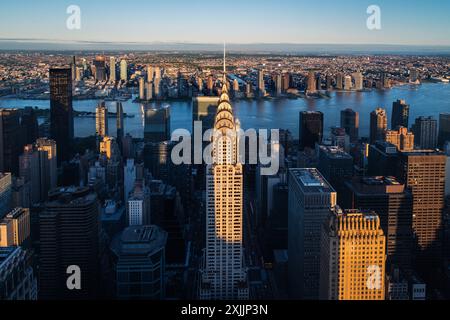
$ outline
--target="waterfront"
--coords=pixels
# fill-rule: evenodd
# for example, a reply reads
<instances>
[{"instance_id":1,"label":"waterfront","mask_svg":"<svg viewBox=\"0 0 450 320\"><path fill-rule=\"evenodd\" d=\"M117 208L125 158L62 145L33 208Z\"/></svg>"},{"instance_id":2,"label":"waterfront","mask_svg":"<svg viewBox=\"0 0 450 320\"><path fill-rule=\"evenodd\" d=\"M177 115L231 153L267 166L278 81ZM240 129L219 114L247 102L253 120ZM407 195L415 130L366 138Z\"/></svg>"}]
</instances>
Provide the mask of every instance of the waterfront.
<instances>
[{"instance_id":1,"label":"waterfront","mask_svg":"<svg viewBox=\"0 0 450 320\"><path fill-rule=\"evenodd\" d=\"M282 128L291 130L294 136L298 138L299 112L306 110L315 110L323 112L325 116L325 135L329 135L329 127L340 125L340 111L346 108L351 108L360 113L360 136L368 136L369 130L369 114L378 106L386 108L390 119L392 104L396 99L403 99L411 105L410 126L416 117L423 116L433 116L437 119L440 112L450 112L450 85L442 83L427 83L420 86L402 86L383 91L375 90L368 92L331 92L331 99L281 99L259 100L241 100L233 102L234 113L241 122L243 128L268 129ZM171 126L172 130L180 128L190 129L192 124L192 103L188 101L153 102L149 106L171 106ZM136 137L143 137L143 119L142 106L130 100L122 103L124 112L135 117L125 119L125 131ZM49 108L49 101L41 100L0 99L0 108L22 108L28 106L43 108ZM95 118L75 118L75 135L80 138L95 134ZM94 112L98 100L83 100L73 102L74 110L81 111ZM116 123L114 118L109 118L110 133L115 134ZM115 112L114 102L107 102L111 112Z\"/></svg>"}]
</instances>

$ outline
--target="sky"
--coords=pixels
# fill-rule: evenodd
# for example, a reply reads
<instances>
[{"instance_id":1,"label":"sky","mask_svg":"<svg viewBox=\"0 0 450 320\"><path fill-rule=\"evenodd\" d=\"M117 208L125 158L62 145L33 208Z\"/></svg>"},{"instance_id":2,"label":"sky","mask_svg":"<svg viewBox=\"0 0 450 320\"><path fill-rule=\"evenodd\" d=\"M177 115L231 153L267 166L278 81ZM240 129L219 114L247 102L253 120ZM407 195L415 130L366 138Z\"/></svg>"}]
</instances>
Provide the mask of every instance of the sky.
<instances>
[{"instance_id":1,"label":"sky","mask_svg":"<svg viewBox=\"0 0 450 320\"><path fill-rule=\"evenodd\" d=\"M68 1L64 0L0 0L0 40L11 39L28 39L62 41L116 42L120 43L129 42L148 43L157 42L220 43L224 42L240 44L259 43L340 44L373 44L422 45L450 45L450 1L436 0L340 0L238 0L213 1L209 0L72 0ZM66 21L69 16L66 12L69 5L78 5L81 10L81 30L69 30L66 26ZM369 30L365 24L369 16L366 11L369 5L378 5L381 10L381 30Z\"/></svg>"}]
</instances>

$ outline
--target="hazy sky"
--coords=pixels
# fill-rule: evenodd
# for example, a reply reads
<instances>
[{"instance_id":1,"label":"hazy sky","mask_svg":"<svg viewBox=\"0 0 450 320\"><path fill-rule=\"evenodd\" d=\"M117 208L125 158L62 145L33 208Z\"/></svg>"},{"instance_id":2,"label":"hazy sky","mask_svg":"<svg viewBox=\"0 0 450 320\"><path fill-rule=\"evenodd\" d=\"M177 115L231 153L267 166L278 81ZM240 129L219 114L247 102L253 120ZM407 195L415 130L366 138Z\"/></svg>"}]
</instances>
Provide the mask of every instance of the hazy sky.
<instances>
[{"instance_id":1,"label":"hazy sky","mask_svg":"<svg viewBox=\"0 0 450 320\"><path fill-rule=\"evenodd\" d=\"M303 43L378 44L450 45L450 1L444 0L340 0L226 0L222 1L200 0L67 0L1 0L0 9L0 39L37 39L120 42L177 42L219 43L225 41L231 43ZM367 6L375 4L381 7L382 30L372 32L366 28ZM66 8L70 5L79 5L82 11L81 30L71 31L66 28Z\"/></svg>"}]
</instances>

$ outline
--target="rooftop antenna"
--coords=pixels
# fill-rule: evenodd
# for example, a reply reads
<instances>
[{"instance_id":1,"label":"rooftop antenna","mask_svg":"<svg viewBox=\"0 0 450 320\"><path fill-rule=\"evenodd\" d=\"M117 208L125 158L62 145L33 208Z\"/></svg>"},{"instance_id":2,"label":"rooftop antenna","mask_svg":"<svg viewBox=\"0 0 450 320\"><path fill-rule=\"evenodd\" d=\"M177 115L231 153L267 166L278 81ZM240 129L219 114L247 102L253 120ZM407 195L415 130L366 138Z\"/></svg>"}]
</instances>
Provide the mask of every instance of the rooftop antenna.
<instances>
[{"instance_id":1,"label":"rooftop antenna","mask_svg":"<svg viewBox=\"0 0 450 320\"><path fill-rule=\"evenodd\" d=\"M224 79L224 83L226 83L226 44L224 41L224 46L223 61L223 71Z\"/></svg>"}]
</instances>

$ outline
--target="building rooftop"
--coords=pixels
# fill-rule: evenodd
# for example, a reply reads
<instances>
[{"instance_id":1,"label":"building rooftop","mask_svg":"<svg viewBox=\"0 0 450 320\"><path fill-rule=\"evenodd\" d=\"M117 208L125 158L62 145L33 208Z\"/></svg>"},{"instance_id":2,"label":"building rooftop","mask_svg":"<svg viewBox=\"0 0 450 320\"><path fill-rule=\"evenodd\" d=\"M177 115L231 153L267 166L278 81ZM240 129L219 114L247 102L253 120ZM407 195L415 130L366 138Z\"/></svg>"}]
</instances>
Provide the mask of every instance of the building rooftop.
<instances>
[{"instance_id":1,"label":"building rooftop","mask_svg":"<svg viewBox=\"0 0 450 320\"><path fill-rule=\"evenodd\" d=\"M390 194L401 193L405 192L405 184L401 183L394 177L376 176L372 177L355 178L347 183L347 184L355 193L360 194L374 195L375 194Z\"/></svg>"},{"instance_id":2,"label":"building rooftop","mask_svg":"<svg viewBox=\"0 0 450 320\"><path fill-rule=\"evenodd\" d=\"M151 225L146 226L132 226L127 228L121 233L116 236L113 240L111 247L112 250L117 256L125 254L143 254L150 255L155 252L166 246L168 235L166 231L157 226Z\"/></svg>"},{"instance_id":3,"label":"building rooftop","mask_svg":"<svg viewBox=\"0 0 450 320\"><path fill-rule=\"evenodd\" d=\"M318 170L314 168L304 168L302 169L290 169L291 174L295 179L295 180L299 185L301 189L308 193L326 193L335 192L335 191Z\"/></svg>"},{"instance_id":4,"label":"building rooftop","mask_svg":"<svg viewBox=\"0 0 450 320\"><path fill-rule=\"evenodd\" d=\"M330 146L320 145L319 148L320 152L324 153L328 158L335 159L344 159L353 160L352 156L340 148L336 146Z\"/></svg>"}]
</instances>

